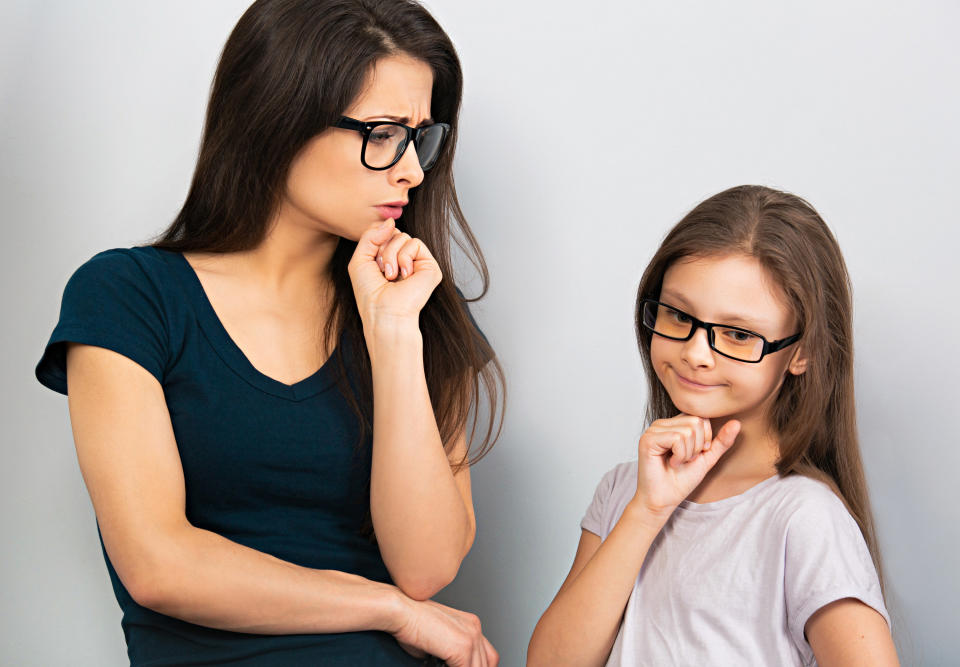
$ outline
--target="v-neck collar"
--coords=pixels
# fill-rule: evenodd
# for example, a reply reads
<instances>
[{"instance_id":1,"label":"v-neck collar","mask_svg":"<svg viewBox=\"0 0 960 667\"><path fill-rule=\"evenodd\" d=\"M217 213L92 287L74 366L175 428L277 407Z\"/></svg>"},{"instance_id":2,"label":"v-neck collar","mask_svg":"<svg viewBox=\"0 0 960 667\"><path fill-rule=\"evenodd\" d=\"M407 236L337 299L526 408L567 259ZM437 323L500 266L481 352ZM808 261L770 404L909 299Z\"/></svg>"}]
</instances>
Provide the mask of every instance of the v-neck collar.
<instances>
[{"instance_id":1,"label":"v-neck collar","mask_svg":"<svg viewBox=\"0 0 960 667\"><path fill-rule=\"evenodd\" d=\"M334 384L336 377L333 367L335 351L315 373L293 384L286 384L268 376L256 369L226 330L210 302L196 273L182 253L157 249L174 271L190 302L202 331L219 357L238 375L254 387L269 394L292 401L300 401L320 393Z\"/></svg>"}]
</instances>

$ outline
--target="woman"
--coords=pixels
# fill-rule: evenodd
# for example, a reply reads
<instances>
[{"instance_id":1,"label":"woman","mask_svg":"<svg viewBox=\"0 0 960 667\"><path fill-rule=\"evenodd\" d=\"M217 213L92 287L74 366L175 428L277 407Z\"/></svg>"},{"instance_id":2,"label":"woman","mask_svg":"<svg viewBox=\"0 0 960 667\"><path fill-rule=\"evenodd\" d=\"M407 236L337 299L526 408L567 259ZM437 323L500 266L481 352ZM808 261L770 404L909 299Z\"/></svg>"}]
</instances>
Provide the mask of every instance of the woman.
<instances>
[{"instance_id":1,"label":"woman","mask_svg":"<svg viewBox=\"0 0 960 667\"><path fill-rule=\"evenodd\" d=\"M169 229L151 246L102 252L77 270L65 289L60 319L36 372L41 383L67 394L79 461L95 510L111 579L120 605L131 664L145 664L415 664L430 654L455 665L494 665L498 658L475 617L428 600L454 578L475 534L465 422L484 385L492 409L502 396L502 372L451 280L449 216L454 216L486 284L486 267L457 203L452 175L453 143L461 94L461 68L450 40L422 6L394 0L259 0L248 9L227 41L215 78L196 172L185 205ZM478 456L493 443L496 410L491 409Z\"/></svg>"}]
</instances>

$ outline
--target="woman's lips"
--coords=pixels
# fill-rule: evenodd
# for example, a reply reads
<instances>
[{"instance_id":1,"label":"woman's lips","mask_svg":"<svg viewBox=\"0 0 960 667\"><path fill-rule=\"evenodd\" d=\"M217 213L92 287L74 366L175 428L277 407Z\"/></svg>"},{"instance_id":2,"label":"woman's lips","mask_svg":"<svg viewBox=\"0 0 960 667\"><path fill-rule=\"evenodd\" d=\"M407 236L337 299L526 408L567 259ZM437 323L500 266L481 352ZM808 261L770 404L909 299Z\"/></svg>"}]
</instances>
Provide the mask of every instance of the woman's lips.
<instances>
[{"instance_id":1,"label":"woman's lips","mask_svg":"<svg viewBox=\"0 0 960 667\"><path fill-rule=\"evenodd\" d=\"M384 220L390 218L396 220L402 215L403 209L402 205L377 205L375 208Z\"/></svg>"}]
</instances>

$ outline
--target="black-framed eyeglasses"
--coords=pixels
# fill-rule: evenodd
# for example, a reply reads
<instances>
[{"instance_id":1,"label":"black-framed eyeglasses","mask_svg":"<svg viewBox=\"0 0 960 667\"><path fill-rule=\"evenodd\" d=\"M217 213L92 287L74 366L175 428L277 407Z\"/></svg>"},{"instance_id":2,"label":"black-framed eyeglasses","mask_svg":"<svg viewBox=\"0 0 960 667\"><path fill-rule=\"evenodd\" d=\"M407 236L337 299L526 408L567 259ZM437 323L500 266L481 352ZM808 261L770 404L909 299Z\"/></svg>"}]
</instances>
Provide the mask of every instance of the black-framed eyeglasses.
<instances>
[{"instance_id":1,"label":"black-framed eyeglasses","mask_svg":"<svg viewBox=\"0 0 960 667\"><path fill-rule=\"evenodd\" d=\"M392 121L376 121L366 122L343 116L335 123L336 127L357 131L362 135L361 162L367 168L373 170L387 170L401 159L412 139L422 171L427 171L434 165L450 131L450 125L445 123L436 123L416 128Z\"/></svg>"},{"instance_id":2,"label":"black-framed eyeglasses","mask_svg":"<svg viewBox=\"0 0 960 667\"><path fill-rule=\"evenodd\" d=\"M721 355L735 360L750 363L758 363L766 355L780 350L798 341L801 337L801 332L776 341L767 341L761 334L739 327L702 321L674 307L650 298L641 300L641 324L655 334L671 340L684 341L691 339L698 328L705 329L710 348Z\"/></svg>"}]
</instances>

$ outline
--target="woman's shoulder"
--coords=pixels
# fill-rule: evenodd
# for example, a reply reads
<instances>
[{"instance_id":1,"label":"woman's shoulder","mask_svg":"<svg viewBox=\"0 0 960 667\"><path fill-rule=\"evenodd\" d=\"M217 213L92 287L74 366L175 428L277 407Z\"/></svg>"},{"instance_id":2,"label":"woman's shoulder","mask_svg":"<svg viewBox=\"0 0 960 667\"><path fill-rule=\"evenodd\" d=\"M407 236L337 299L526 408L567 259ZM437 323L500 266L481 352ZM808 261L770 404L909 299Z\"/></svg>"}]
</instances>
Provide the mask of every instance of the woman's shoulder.
<instances>
[{"instance_id":1,"label":"woman's shoulder","mask_svg":"<svg viewBox=\"0 0 960 667\"><path fill-rule=\"evenodd\" d=\"M103 278L135 282L142 281L152 281L169 272L169 263L165 256L171 253L149 246L136 246L127 248L114 248L98 252L78 267L71 278L88 278L92 279Z\"/></svg>"},{"instance_id":2,"label":"woman's shoulder","mask_svg":"<svg viewBox=\"0 0 960 667\"><path fill-rule=\"evenodd\" d=\"M185 301L178 292L172 254L150 247L112 248L98 253L74 271L63 291L59 318L36 368L37 380L56 391L66 394L66 344L81 343L110 349L134 360L160 379L177 337L176 332L182 330L185 319L182 313Z\"/></svg>"}]
</instances>

